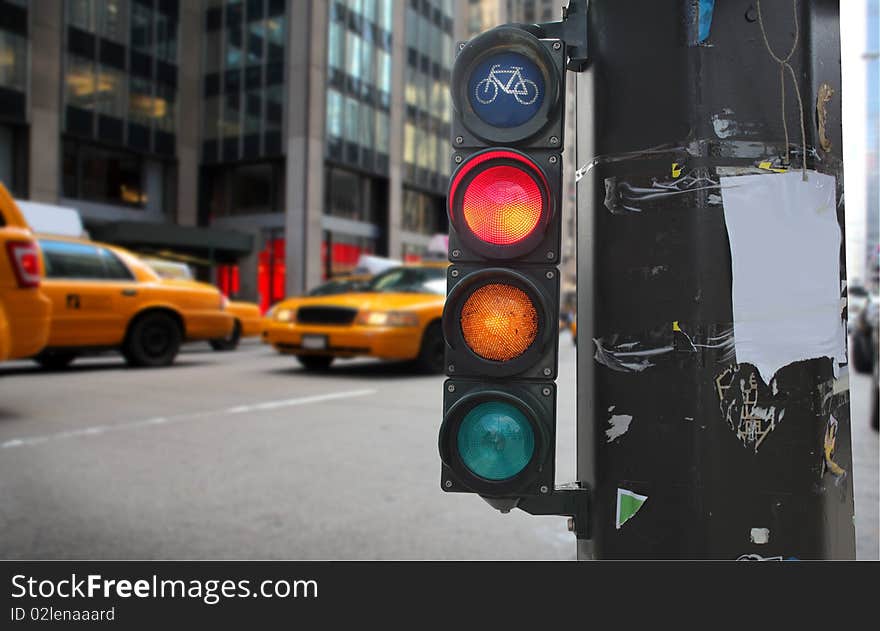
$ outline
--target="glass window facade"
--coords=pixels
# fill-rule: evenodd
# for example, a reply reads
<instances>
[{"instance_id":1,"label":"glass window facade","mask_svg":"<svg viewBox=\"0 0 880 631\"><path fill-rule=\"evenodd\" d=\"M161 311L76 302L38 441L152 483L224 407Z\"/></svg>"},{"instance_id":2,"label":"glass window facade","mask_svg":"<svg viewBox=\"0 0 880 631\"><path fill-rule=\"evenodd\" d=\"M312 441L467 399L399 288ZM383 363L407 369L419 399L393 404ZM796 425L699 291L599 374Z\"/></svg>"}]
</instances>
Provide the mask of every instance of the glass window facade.
<instances>
[{"instance_id":1,"label":"glass window facade","mask_svg":"<svg viewBox=\"0 0 880 631\"><path fill-rule=\"evenodd\" d=\"M27 85L28 46L26 37L16 33L0 29L0 87L25 92Z\"/></svg>"},{"instance_id":2,"label":"glass window facade","mask_svg":"<svg viewBox=\"0 0 880 631\"><path fill-rule=\"evenodd\" d=\"M425 235L430 235L448 231L448 221L444 208L443 199L436 196L405 188L403 194L402 230Z\"/></svg>"},{"instance_id":3,"label":"glass window facade","mask_svg":"<svg viewBox=\"0 0 880 631\"><path fill-rule=\"evenodd\" d=\"M407 0L405 20L406 45L404 155L406 182L440 194L444 190L450 171L450 99L449 92L453 54L453 0Z\"/></svg>"},{"instance_id":4,"label":"glass window facade","mask_svg":"<svg viewBox=\"0 0 880 631\"><path fill-rule=\"evenodd\" d=\"M335 167L328 167L326 171L325 194L325 214L332 216L355 221L371 223L377 223L380 217L375 204L371 198L372 179L346 169Z\"/></svg>"},{"instance_id":5,"label":"glass window facade","mask_svg":"<svg viewBox=\"0 0 880 631\"><path fill-rule=\"evenodd\" d=\"M205 11L203 57L203 101L202 152L205 163L228 162L272 158L282 155L282 136L285 46L287 23L284 1L274 0L208 0Z\"/></svg>"},{"instance_id":6,"label":"glass window facade","mask_svg":"<svg viewBox=\"0 0 880 631\"><path fill-rule=\"evenodd\" d=\"M64 103L63 130L66 135L98 140L142 153L158 154L171 157L175 154L176 134L177 54L179 0L65 0L66 27L63 59L64 85Z\"/></svg>"},{"instance_id":7,"label":"glass window facade","mask_svg":"<svg viewBox=\"0 0 880 631\"><path fill-rule=\"evenodd\" d=\"M29 52L28 47L28 4L24 2L8 2L0 1L0 12L3 16L0 20L0 123L7 122L24 123L26 119L26 106L28 83Z\"/></svg>"},{"instance_id":8,"label":"glass window facade","mask_svg":"<svg viewBox=\"0 0 880 631\"><path fill-rule=\"evenodd\" d=\"M250 215L282 212L284 204L284 164L282 160L266 161L249 163L213 165L205 170L208 210L207 222L220 217L240 215Z\"/></svg>"},{"instance_id":9,"label":"glass window facade","mask_svg":"<svg viewBox=\"0 0 880 631\"><path fill-rule=\"evenodd\" d=\"M62 193L64 197L128 207L134 209L147 209L158 212L171 206L174 193L174 169L172 164L141 154L123 149L116 149L80 141L74 138L65 138L62 147Z\"/></svg>"},{"instance_id":10,"label":"glass window facade","mask_svg":"<svg viewBox=\"0 0 880 631\"><path fill-rule=\"evenodd\" d=\"M387 176L389 165L391 78L392 66L391 57L393 10L393 0L334 0L328 6L327 56L326 149L328 159L334 162L351 165L363 170Z\"/></svg>"},{"instance_id":11,"label":"glass window facade","mask_svg":"<svg viewBox=\"0 0 880 631\"><path fill-rule=\"evenodd\" d=\"M323 280L352 272L356 267L361 254L376 254L378 246L377 239L369 237L345 234L337 232L325 231L322 246L322 252Z\"/></svg>"},{"instance_id":12,"label":"glass window facade","mask_svg":"<svg viewBox=\"0 0 880 631\"><path fill-rule=\"evenodd\" d=\"M384 227L387 223L388 187L387 179L379 178L337 166L327 166L325 172L325 190L324 212L327 219L323 245L323 269L325 278L347 272L355 267L361 253L385 253Z\"/></svg>"}]
</instances>

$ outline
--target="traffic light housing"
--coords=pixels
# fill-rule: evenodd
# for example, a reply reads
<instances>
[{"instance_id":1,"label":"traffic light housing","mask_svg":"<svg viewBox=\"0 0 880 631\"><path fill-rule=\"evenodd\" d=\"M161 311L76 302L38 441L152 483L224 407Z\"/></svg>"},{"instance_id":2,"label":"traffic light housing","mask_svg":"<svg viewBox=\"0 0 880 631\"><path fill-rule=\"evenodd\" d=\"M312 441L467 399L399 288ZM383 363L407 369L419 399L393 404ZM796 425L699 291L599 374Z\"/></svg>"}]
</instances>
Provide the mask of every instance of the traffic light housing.
<instances>
[{"instance_id":1,"label":"traffic light housing","mask_svg":"<svg viewBox=\"0 0 880 631\"><path fill-rule=\"evenodd\" d=\"M555 465L555 386L551 383L518 383L505 386L484 384L470 380L449 379L446 383L444 402L445 413L440 433L440 448L442 467L441 479L444 490L454 492L475 492L487 497L518 497L550 493L554 487ZM487 436L493 443L486 449Z\"/></svg>"},{"instance_id":2,"label":"traffic light housing","mask_svg":"<svg viewBox=\"0 0 880 631\"><path fill-rule=\"evenodd\" d=\"M492 500L551 496L554 492L556 420L555 415L560 290L558 265L561 235L562 159L565 101L566 44L562 39L543 37L534 27L505 25L479 35L459 48L452 79L454 168L447 195L450 230L447 298L443 316L448 381L444 383L444 414L439 437L442 488L449 492L471 492Z\"/></svg>"}]
</instances>

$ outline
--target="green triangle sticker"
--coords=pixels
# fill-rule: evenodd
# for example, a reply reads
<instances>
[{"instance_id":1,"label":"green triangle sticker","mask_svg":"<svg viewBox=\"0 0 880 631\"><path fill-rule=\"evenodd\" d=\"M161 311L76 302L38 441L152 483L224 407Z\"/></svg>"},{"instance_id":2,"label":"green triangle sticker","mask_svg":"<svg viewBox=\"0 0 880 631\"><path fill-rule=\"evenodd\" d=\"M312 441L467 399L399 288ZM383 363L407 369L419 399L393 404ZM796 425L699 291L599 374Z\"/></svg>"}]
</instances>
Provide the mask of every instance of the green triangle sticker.
<instances>
[{"instance_id":1,"label":"green triangle sticker","mask_svg":"<svg viewBox=\"0 0 880 631\"><path fill-rule=\"evenodd\" d=\"M636 514L648 498L647 496L637 494L628 490L618 488L617 497L616 528L620 529L623 524Z\"/></svg>"}]
</instances>

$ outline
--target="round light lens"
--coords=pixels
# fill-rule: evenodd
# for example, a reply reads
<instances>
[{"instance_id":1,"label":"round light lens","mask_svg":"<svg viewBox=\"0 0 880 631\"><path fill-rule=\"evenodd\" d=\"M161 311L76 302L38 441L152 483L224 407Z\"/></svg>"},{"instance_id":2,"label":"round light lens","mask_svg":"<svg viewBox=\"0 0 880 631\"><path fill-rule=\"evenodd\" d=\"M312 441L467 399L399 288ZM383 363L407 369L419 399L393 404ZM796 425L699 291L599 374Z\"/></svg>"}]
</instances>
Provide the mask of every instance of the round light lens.
<instances>
[{"instance_id":1,"label":"round light lens","mask_svg":"<svg viewBox=\"0 0 880 631\"><path fill-rule=\"evenodd\" d=\"M535 447L534 433L526 416L516 407L509 403L498 401L491 401L476 405L463 419L458 431L457 444L460 458L470 471L481 478L496 481L512 478L521 472L532 459Z\"/></svg>"},{"instance_id":2,"label":"round light lens","mask_svg":"<svg viewBox=\"0 0 880 631\"><path fill-rule=\"evenodd\" d=\"M468 185L463 196L462 212L467 227L478 239L493 245L509 246L518 243L533 233L540 221L544 207L544 201L539 183L526 171L513 166L500 165L487 168L476 175Z\"/></svg>"},{"instance_id":3,"label":"round light lens","mask_svg":"<svg viewBox=\"0 0 880 631\"><path fill-rule=\"evenodd\" d=\"M525 55L513 52L504 52L488 56L474 67L468 82L468 92L471 107L480 119L492 126L504 128L516 127L525 124L536 115L545 99L545 85L543 76L537 65Z\"/></svg>"},{"instance_id":4,"label":"round light lens","mask_svg":"<svg viewBox=\"0 0 880 631\"><path fill-rule=\"evenodd\" d=\"M520 356L531 346L538 334L538 313L532 300L523 290L510 284L492 283L480 287L469 296L462 306L460 320L462 334L465 342L474 353L485 359L496 361L508 361Z\"/></svg>"}]
</instances>

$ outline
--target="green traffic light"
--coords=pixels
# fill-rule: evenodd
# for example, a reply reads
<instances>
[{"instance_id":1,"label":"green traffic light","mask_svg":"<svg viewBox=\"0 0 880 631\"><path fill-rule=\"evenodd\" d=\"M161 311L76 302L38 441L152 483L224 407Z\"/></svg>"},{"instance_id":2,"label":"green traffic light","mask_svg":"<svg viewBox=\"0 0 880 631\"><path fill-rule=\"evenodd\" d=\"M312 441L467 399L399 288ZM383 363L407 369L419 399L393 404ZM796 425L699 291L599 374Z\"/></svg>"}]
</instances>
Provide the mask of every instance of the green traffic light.
<instances>
[{"instance_id":1,"label":"green traffic light","mask_svg":"<svg viewBox=\"0 0 880 631\"><path fill-rule=\"evenodd\" d=\"M484 479L496 481L509 479L520 473L532 459L535 447L534 433L527 418L517 407L505 402L493 401L479 404L469 411L462 421L458 431L457 444L460 458L472 473Z\"/></svg>"}]
</instances>

